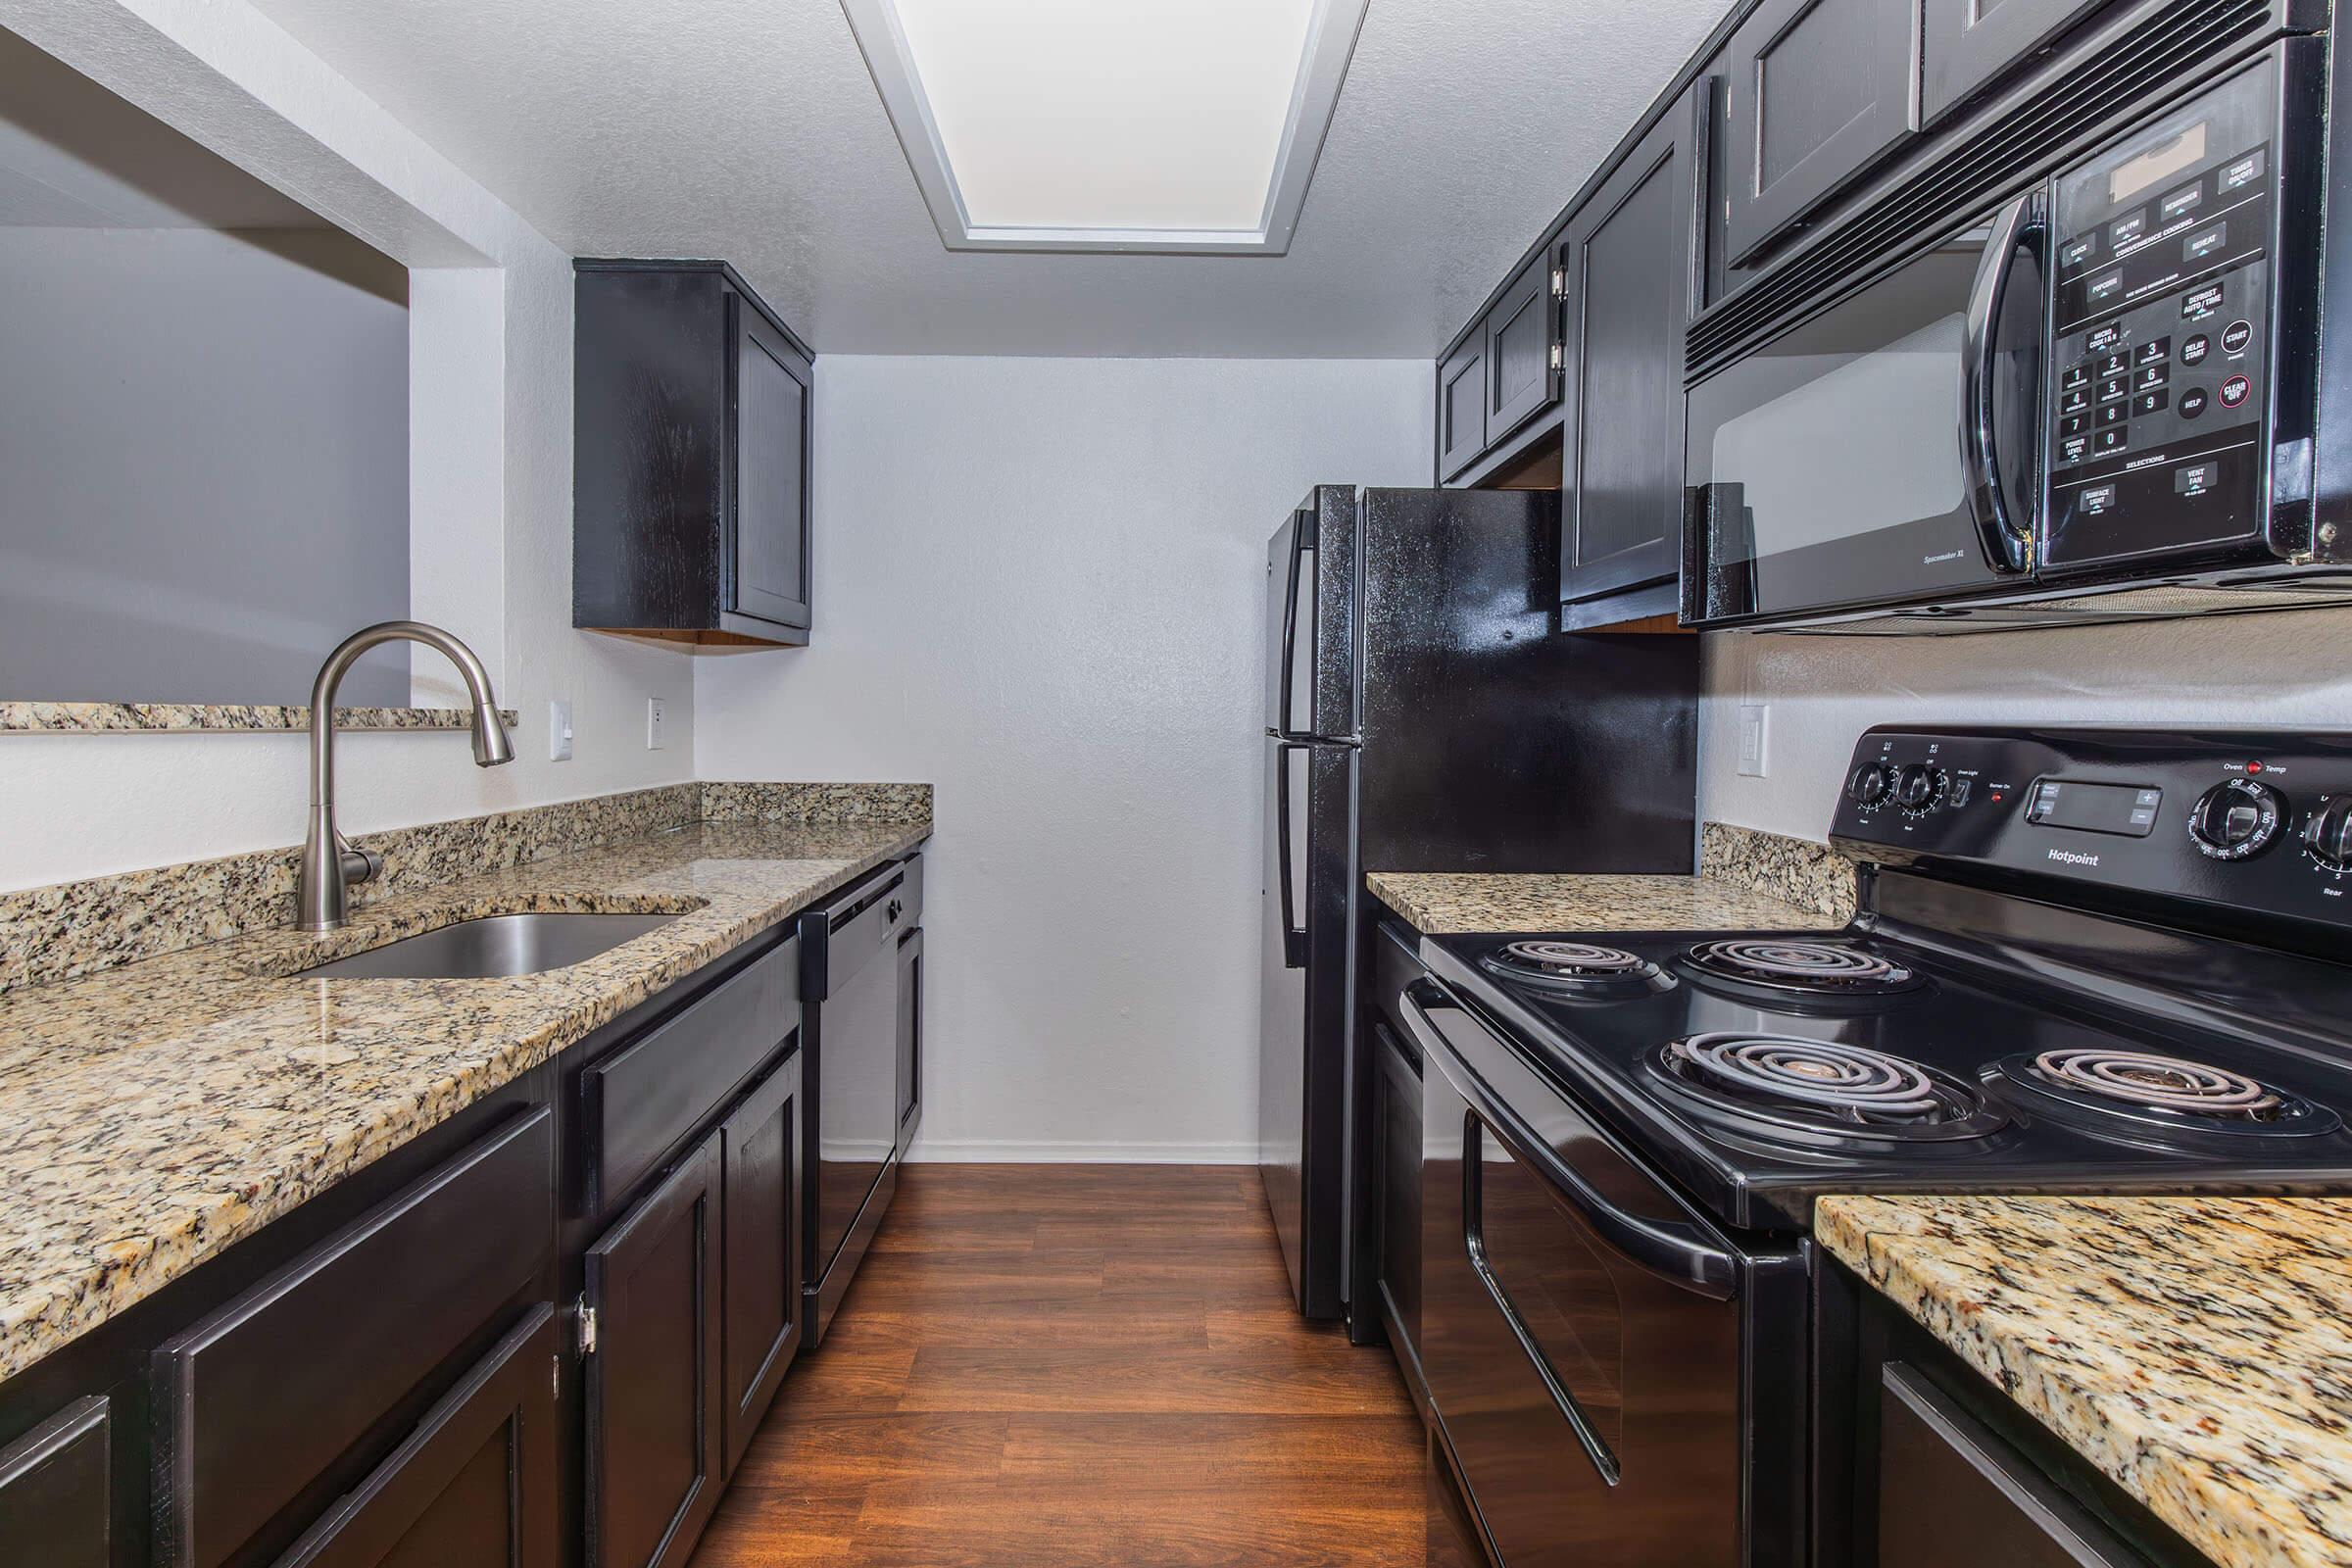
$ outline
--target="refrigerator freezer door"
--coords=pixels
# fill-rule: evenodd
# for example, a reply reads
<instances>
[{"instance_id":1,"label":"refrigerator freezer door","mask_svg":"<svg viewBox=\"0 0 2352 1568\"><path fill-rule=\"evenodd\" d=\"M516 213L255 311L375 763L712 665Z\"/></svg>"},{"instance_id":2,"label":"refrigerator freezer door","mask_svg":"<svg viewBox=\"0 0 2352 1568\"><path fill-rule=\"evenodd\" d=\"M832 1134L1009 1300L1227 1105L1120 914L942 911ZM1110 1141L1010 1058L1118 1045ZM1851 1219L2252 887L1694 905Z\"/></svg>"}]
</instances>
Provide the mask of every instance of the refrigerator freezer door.
<instances>
[{"instance_id":1,"label":"refrigerator freezer door","mask_svg":"<svg viewBox=\"0 0 2352 1568\"><path fill-rule=\"evenodd\" d=\"M1348 746L1268 739L1265 746L1263 880L1261 898L1261 975L1259 1161L1264 1189L1299 1307L1310 1317L1333 1317L1340 1313L1347 1056L1352 974L1354 750Z\"/></svg>"},{"instance_id":2,"label":"refrigerator freezer door","mask_svg":"<svg viewBox=\"0 0 2352 1568\"><path fill-rule=\"evenodd\" d=\"M1351 740L1356 730L1355 657L1355 496L1348 487L1325 486L1311 493L1275 533L1269 543L1266 581L1267 630L1266 727L1267 733L1297 739Z\"/></svg>"}]
</instances>

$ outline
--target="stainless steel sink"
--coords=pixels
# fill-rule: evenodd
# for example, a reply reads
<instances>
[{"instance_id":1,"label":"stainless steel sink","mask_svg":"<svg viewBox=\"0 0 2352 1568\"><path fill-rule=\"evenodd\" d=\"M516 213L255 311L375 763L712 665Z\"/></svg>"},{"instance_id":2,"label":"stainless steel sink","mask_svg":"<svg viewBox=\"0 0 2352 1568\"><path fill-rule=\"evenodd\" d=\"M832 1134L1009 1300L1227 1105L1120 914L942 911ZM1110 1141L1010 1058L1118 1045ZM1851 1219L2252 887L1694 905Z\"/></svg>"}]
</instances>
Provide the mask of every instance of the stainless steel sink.
<instances>
[{"instance_id":1,"label":"stainless steel sink","mask_svg":"<svg viewBox=\"0 0 2352 1568\"><path fill-rule=\"evenodd\" d=\"M456 923L301 971L301 978L476 978L531 974L571 966L670 923L677 914L551 912L495 915Z\"/></svg>"}]
</instances>

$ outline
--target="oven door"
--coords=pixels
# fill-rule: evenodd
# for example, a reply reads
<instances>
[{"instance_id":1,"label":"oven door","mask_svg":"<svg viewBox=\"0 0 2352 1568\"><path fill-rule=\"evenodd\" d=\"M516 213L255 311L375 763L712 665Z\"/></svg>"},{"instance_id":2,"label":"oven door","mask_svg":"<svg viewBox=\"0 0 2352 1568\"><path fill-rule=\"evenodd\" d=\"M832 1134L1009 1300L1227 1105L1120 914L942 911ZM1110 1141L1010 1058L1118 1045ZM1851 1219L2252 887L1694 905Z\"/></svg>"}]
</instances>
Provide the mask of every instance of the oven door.
<instances>
[{"instance_id":1,"label":"oven door","mask_svg":"<svg viewBox=\"0 0 2352 1568\"><path fill-rule=\"evenodd\" d=\"M1494 1033L1435 986L1422 981L1406 991L1400 1011L1424 1052L1423 1364L1429 1395L1459 1481L1498 1568L1727 1568L1745 1561L1788 1561L1777 1550L1749 1557L1743 1536L1743 1299L1748 1263L1704 1222L1625 1155ZM1801 1428L1775 1423L1771 1445L1801 1450Z\"/></svg>"},{"instance_id":2,"label":"oven door","mask_svg":"<svg viewBox=\"0 0 2352 1568\"><path fill-rule=\"evenodd\" d=\"M1687 440L1689 564L1684 577L1685 620L1715 625L1884 605L1929 605L2016 584L2028 567L2040 499L2040 365L2046 313L2044 199L2037 191L1933 246L1696 383L1689 392Z\"/></svg>"}]
</instances>

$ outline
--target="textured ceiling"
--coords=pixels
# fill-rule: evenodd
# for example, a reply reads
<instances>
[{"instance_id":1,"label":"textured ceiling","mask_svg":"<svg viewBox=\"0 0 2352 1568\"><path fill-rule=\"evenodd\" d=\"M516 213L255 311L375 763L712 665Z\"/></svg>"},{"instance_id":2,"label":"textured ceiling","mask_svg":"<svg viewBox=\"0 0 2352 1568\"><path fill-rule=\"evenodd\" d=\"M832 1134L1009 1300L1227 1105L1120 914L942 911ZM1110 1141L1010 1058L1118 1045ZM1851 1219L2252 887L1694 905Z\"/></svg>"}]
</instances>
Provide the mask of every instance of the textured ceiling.
<instances>
[{"instance_id":1,"label":"textured ceiling","mask_svg":"<svg viewBox=\"0 0 2352 1568\"><path fill-rule=\"evenodd\" d=\"M1287 256L1165 257L949 253L940 242L836 0L256 0L262 11L574 254L717 256L732 262L821 353L1415 358L1435 355L1722 14L1725 0L1373 0L1293 246Z\"/></svg>"}]
</instances>

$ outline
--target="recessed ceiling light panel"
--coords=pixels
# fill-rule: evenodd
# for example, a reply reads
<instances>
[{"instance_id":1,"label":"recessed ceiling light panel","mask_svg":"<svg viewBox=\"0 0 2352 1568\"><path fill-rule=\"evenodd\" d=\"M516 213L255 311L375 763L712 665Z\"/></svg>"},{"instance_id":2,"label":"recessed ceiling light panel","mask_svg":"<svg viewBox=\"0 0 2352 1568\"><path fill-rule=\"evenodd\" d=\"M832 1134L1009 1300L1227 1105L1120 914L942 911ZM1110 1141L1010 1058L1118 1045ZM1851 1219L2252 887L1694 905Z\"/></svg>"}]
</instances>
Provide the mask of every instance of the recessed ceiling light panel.
<instances>
[{"instance_id":1,"label":"recessed ceiling light panel","mask_svg":"<svg viewBox=\"0 0 2352 1568\"><path fill-rule=\"evenodd\" d=\"M1351 54L1367 0L842 0L846 12L944 242L952 249L1279 254L1287 249Z\"/></svg>"}]
</instances>

